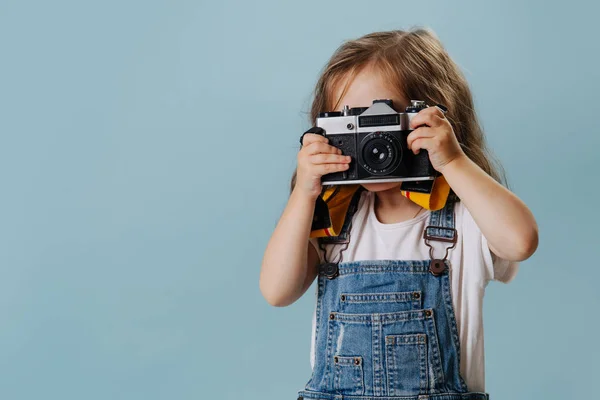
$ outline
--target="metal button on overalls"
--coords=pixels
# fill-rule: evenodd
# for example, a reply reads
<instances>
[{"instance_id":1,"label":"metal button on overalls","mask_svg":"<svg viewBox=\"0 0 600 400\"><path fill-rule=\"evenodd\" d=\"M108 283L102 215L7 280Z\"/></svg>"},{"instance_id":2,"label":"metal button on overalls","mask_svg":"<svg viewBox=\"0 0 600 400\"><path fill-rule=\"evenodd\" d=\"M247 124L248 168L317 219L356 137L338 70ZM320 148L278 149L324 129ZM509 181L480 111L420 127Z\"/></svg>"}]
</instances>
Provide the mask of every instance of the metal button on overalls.
<instances>
[{"instance_id":1,"label":"metal button on overalls","mask_svg":"<svg viewBox=\"0 0 600 400\"><path fill-rule=\"evenodd\" d=\"M339 274L339 268L337 263L326 263L322 265L321 265L319 269L319 273L325 276L329 279L333 279L337 277Z\"/></svg>"}]
</instances>

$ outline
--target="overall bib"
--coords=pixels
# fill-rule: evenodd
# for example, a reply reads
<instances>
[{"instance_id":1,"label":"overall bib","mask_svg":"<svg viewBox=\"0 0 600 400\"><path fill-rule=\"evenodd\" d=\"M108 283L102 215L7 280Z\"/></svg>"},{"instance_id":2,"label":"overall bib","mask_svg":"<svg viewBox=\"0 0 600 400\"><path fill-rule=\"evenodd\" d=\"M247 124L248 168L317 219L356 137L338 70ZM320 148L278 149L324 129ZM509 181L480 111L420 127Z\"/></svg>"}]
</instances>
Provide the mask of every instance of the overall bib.
<instances>
[{"instance_id":1,"label":"overall bib","mask_svg":"<svg viewBox=\"0 0 600 400\"><path fill-rule=\"evenodd\" d=\"M451 267L447 259L448 251L457 243L454 216L454 203L450 202L440 210L431 213L429 224L424 233L424 239L430 248L431 260L365 260L322 264L319 270L316 315L315 362L312 375L304 389L298 392L298 399L359 400L489 400L489 394L482 392L469 392L460 372L460 356L459 339L451 294L450 275ZM446 254L443 259L434 259L430 240L445 242ZM346 238L350 228L349 223L339 236Z\"/></svg>"}]
</instances>

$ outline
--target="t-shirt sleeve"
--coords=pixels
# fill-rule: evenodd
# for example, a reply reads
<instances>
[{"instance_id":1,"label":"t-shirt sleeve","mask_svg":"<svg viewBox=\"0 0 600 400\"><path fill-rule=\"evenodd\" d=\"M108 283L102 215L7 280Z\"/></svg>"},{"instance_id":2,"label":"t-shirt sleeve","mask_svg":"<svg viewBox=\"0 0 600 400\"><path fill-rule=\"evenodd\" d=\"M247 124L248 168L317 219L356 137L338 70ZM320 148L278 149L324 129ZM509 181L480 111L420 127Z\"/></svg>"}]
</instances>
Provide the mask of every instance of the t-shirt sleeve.
<instances>
[{"instance_id":1,"label":"t-shirt sleeve","mask_svg":"<svg viewBox=\"0 0 600 400\"><path fill-rule=\"evenodd\" d=\"M323 251L319 248L318 239L319 238L309 238L309 241L313 246L317 252L319 256L319 262L322 263L323 261Z\"/></svg>"},{"instance_id":2,"label":"t-shirt sleeve","mask_svg":"<svg viewBox=\"0 0 600 400\"><path fill-rule=\"evenodd\" d=\"M489 248L487 240L482 233L482 250L487 269L489 272L489 276L491 280L499 281L504 283L508 283L512 281L516 275L519 267L519 263L514 261L509 261L501 258L494 254Z\"/></svg>"},{"instance_id":3,"label":"t-shirt sleeve","mask_svg":"<svg viewBox=\"0 0 600 400\"><path fill-rule=\"evenodd\" d=\"M501 258L496 255L490 250L488 242L468 210L460 201L463 214L463 226L465 233L470 239L469 246L476 247L473 250L477 252L480 259L483 263L485 270L485 275L487 280L495 280L504 283L509 283L514 279L518 271L519 266L519 262L509 261Z\"/></svg>"}]
</instances>

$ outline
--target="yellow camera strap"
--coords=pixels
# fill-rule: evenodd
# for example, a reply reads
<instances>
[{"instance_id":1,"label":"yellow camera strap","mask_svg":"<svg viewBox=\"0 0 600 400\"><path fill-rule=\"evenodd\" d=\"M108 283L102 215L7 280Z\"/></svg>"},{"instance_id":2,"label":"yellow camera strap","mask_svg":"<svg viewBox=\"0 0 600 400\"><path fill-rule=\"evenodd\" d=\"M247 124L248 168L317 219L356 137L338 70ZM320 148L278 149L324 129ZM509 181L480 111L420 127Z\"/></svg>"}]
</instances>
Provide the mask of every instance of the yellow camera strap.
<instances>
[{"instance_id":1,"label":"yellow camera strap","mask_svg":"<svg viewBox=\"0 0 600 400\"><path fill-rule=\"evenodd\" d=\"M364 190L361 185L337 185L326 189L317 199L311 230L310 238L325 237L338 237L342 232L344 225L348 226L346 219L351 218L354 212L354 208L357 204L361 191ZM406 197L423 208L433 211L441 209L445 206L450 192L450 188L444 177L441 175L434 179L431 189L415 191L416 190L402 190L404 185L400 187L402 195Z\"/></svg>"}]
</instances>

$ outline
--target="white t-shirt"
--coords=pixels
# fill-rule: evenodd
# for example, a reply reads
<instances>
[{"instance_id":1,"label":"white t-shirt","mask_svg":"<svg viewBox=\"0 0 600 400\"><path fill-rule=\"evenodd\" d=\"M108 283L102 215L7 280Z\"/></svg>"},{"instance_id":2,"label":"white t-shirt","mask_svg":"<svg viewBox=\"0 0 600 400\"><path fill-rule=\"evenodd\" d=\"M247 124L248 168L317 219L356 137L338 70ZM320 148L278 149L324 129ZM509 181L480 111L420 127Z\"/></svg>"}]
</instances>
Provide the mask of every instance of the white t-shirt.
<instances>
[{"instance_id":1,"label":"white t-shirt","mask_svg":"<svg viewBox=\"0 0 600 400\"><path fill-rule=\"evenodd\" d=\"M455 207L455 226L458 232L456 247L449 251L448 257L451 267L451 284L452 298L460 341L460 370L469 391L485 391L483 309L484 290L490 280L495 280L508 283L516 276L519 264L498 258L488 248L487 240L462 202L456 202ZM376 217L374 210L375 193L364 190L362 194L353 221L350 233L350 242L347 249L343 251L343 261L388 259L409 260L429 259L429 249L422 238L423 232L429 221L431 212L426 210L414 219L392 224L383 224ZM315 347L316 303L312 321L312 333L310 358L311 368L314 368ZM339 251L344 245L327 245L327 260L335 262L339 261ZM434 249L434 256L440 258L444 256L447 243L430 241ZM317 250L322 261L323 256L316 239L310 239ZM317 296L317 286L314 294Z\"/></svg>"}]
</instances>

